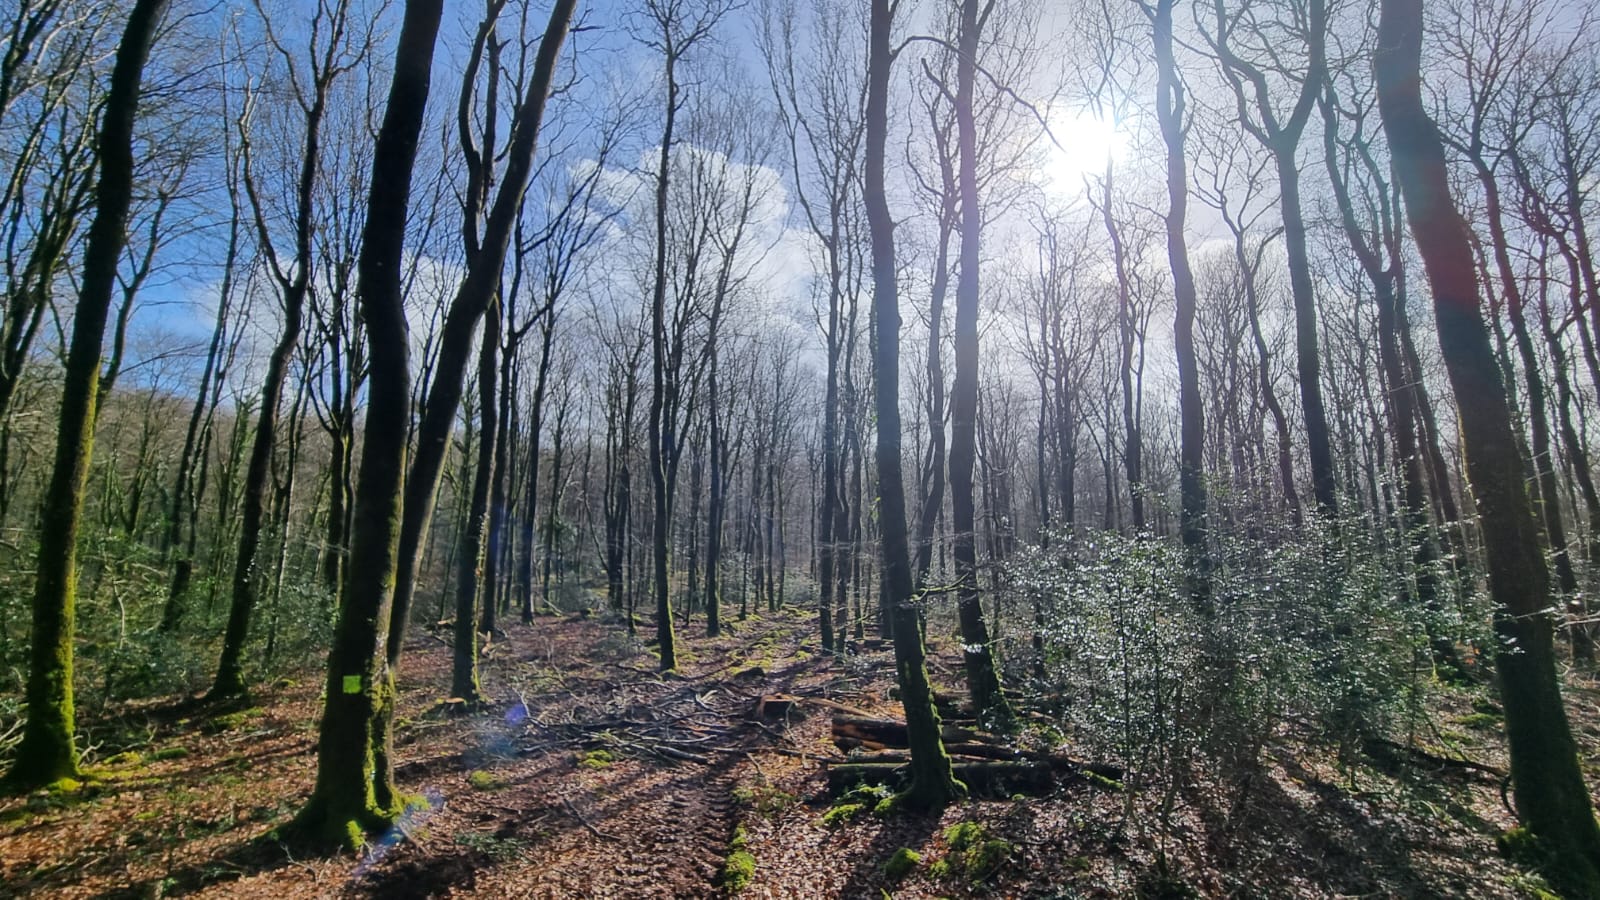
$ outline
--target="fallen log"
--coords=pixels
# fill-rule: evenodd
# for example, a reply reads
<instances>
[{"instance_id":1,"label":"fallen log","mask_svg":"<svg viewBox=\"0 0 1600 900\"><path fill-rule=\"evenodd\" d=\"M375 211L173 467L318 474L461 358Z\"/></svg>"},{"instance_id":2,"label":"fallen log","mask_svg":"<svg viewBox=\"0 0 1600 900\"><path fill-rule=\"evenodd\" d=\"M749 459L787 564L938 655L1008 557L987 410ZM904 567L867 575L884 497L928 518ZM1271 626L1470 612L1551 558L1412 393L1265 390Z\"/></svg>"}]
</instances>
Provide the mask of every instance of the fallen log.
<instances>
[{"instance_id":1,"label":"fallen log","mask_svg":"<svg viewBox=\"0 0 1600 900\"><path fill-rule=\"evenodd\" d=\"M1009 796L1015 793L1038 795L1047 794L1063 781L1071 779L1072 773L1059 772L1049 764L1029 762L975 762L953 764L955 778L965 783L972 794L983 796ZM857 785L883 785L899 788L909 771L905 764L892 762L848 763L829 767L827 773L829 792L837 797Z\"/></svg>"},{"instance_id":2,"label":"fallen log","mask_svg":"<svg viewBox=\"0 0 1600 900\"><path fill-rule=\"evenodd\" d=\"M1443 756L1418 747L1380 738L1368 738L1363 743L1363 752L1375 760L1392 766L1406 763L1422 767L1431 767L1439 769L1454 769L1480 773L1499 780L1508 777L1508 773L1501 769L1466 758Z\"/></svg>"},{"instance_id":3,"label":"fallen log","mask_svg":"<svg viewBox=\"0 0 1600 900\"><path fill-rule=\"evenodd\" d=\"M797 697L796 700L801 703L823 707L852 716L856 716L864 718L872 718L872 714L860 708L822 697Z\"/></svg>"},{"instance_id":4,"label":"fallen log","mask_svg":"<svg viewBox=\"0 0 1600 900\"><path fill-rule=\"evenodd\" d=\"M839 715L832 718L832 735L836 744L844 739L893 747L909 747L908 733L905 723L894 720L874 719L856 716Z\"/></svg>"},{"instance_id":5,"label":"fallen log","mask_svg":"<svg viewBox=\"0 0 1600 900\"><path fill-rule=\"evenodd\" d=\"M1026 760L1037 761L1051 761L1042 754L1032 754L1013 748L991 743L967 741L969 742L951 742L946 744L946 751L953 756L966 756L977 757L1000 761Z\"/></svg>"},{"instance_id":6,"label":"fallen log","mask_svg":"<svg viewBox=\"0 0 1600 900\"><path fill-rule=\"evenodd\" d=\"M871 718L853 715L835 715L832 721L832 737L836 744L845 749L867 743L902 748L910 747L905 723L897 720ZM942 739L948 742L965 744L980 743L1001 747L1005 746L1004 739L953 723L942 723L941 728Z\"/></svg>"}]
</instances>

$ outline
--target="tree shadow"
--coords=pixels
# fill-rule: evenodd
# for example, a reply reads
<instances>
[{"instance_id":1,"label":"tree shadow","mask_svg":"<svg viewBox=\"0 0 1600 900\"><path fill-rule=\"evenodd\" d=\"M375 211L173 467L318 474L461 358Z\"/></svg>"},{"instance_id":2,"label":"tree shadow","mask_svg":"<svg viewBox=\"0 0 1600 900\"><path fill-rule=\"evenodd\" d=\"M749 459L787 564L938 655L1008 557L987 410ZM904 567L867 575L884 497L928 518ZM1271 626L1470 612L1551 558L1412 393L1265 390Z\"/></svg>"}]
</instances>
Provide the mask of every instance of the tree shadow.
<instances>
[{"instance_id":1,"label":"tree shadow","mask_svg":"<svg viewBox=\"0 0 1600 900\"><path fill-rule=\"evenodd\" d=\"M341 894L347 897L395 898L399 900L417 900L447 896L457 890L475 890L478 873L496 863L488 852L474 848L458 847L447 853L409 856L381 869L373 878L356 878L347 884Z\"/></svg>"},{"instance_id":2,"label":"tree shadow","mask_svg":"<svg viewBox=\"0 0 1600 900\"><path fill-rule=\"evenodd\" d=\"M1204 838L1210 855L1249 887L1309 881L1336 895L1379 896L1422 896L1438 889L1438 884L1417 871L1413 853L1424 848L1401 815L1368 805L1357 796L1308 770L1290 754L1280 754L1275 766L1310 796L1294 796L1266 770L1253 778L1249 796L1231 809L1221 809L1219 793L1197 787L1184 793L1206 827ZM1452 800L1449 810L1471 826L1476 819L1460 803ZM1234 838L1235 833L1249 836L1243 843ZM1444 792L1438 791L1433 802L1441 802Z\"/></svg>"},{"instance_id":3,"label":"tree shadow","mask_svg":"<svg viewBox=\"0 0 1600 900\"><path fill-rule=\"evenodd\" d=\"M157 896L166 898L188 896L212 886L266 873L296 864L288 847L271 836L263 834L236 846L225 853L172 870L162 876L114 888L96 895L96 900L137 900Z\"/></svg>"},{"instance_id":4,"label":"tree shadow","mask_svg":"<svg viewBox=\"0 0 1600 900\"><path fill-rule=\"evenodd\" d=\"M883 872L883 865L894 852L903 847L921 852L938 828L940 817L936 814L896 814L881 826L857 864L852 870L840 895L844 897L881 897L883 891L894 886Z\"/></svg>"}]
</instances>

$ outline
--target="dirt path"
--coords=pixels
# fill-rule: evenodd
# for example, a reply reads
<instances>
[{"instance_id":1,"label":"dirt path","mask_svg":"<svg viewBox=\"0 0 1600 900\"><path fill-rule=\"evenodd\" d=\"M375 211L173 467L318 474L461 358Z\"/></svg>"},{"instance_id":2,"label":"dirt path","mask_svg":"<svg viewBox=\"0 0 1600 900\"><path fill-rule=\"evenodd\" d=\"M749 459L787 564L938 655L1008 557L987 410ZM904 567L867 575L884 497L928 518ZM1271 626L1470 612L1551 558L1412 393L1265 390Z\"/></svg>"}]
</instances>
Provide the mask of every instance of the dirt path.
<instances>
[{"instance_id":1,"label":"dirt path","mask_svg":"<svg viewBox=\"0 0 1600 900\"><path fill-rule=\"evenodd\" d=\"M494 666L506 712L482 718L473 743L443 755L439 771L470 770L479 787L446 795L420 823L428 833L402 843L368 867L349 892L374 897L430 897L463 890L504 897L683 897L716 895L736 822L734 788L753 764L750 757L785 739L779 732L749 715L763 692L816 691L830 674L797 654L792 621L781 619L758 623L699 652L678 674L662 677L630 661L597 659L594 651L554 665L536 654ZM428 770L429 761L420 759L400 776ZM532 676L539 675L548 689L528 691ZM580 626L578 640L604 638Z\"/></svg>"}]
</instances>

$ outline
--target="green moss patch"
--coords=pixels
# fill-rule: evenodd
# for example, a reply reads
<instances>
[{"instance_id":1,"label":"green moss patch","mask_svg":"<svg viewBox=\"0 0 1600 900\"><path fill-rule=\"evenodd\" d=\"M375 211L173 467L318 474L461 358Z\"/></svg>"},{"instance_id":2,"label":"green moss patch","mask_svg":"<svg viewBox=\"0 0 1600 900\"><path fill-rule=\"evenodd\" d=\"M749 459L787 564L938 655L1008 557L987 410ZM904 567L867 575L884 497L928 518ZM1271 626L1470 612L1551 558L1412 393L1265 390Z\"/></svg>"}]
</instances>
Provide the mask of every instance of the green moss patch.
<instances>
[{"instance_id":1,"label":"green moss patch","mask_svg":"<svg viewBox=\"0 0 1600 900\"><path fill-rule=\"evenodd\" d=\"M969 821L965 821L949 827L944 832L944 838L953 850L962 851L967 849L982 841L987 836L987 831L981 823Z\"/></svg>"},{"instance_id":2,"label":"green moss patch","mask_svg":"<svg viewBox=\"0 0 1600 900\"><path fill-rule=\"evenodd\" d=\"M861 803L841 803L829 809L821 818L821 823L826 826L833 827L841 826L850 822L859 816L867 807Z\"/></svg>"},{"instance_id":3,"label":"green moss patch","mask_svg":"<svg viewBox=\"0 0 1600 900\"><path fill-rule=\"evenodd\" d=\"M505 782L494 774L480 770L475 770L467 774L467 782L475 789L483 791L493 791L505 787Z\"/></svg>"},{"instance_id":4,"label":"green moss patch","mask_svg":"<svg viewBox=\"0 0 1600 900\"><path fill-rule=\"evenodd\" d=\"M82 791L85 786L85 782L76 778L68 777L63 777L47 784L44 789L49 795L54 796L74 795Z\"/></svg>"},{"instance_id":5,"label":"green moss patch","mask_svg":"<svg viewBox=\"0 0 1600 900\"><path fill-rule=\"evenodd\" d=\"M756 867L755 857L746 849L734 849L728 856L723 867L720 880L724 888L730 893L739 893L753 881Z\"/></svg>"},{"instance_id":6,"label":"green moss patch","mask_svg":"<svg viewBox=\"0 0 1600 900\"><path fill-rule=\"evenodd\" d=\"M920 854L908 848L901 847L897 850L884 865L883 870L885 876L892 881L899 881L920 865L922 858Z\"/></svg>"},{"instance_id":7,"label":"green moss patch","mask_svg":"<svg viewBox=\"0 0 1600 900\"><path fill-rule=\"evenodd\" d=\"M764 816L774 815L794 805L799 800L795 795L770 786L753 786L739 785L732 790L730 796L736 804L754 811Z\"/></svg>"},{"instance_id":8,"label":"green moss patch","mask_svg":"<svg viewBox=\"0 0 1600 900\"><path fill-rule=\"evenodd\" d=\"M990 837L986 828L980 822L960 822L946 829L943 835L950 847L950 854L930 868L930 872L940 877L957 874L971 883L980 883L993 878L1016 853L1016 846L1007 841Z\"/></svg>"},{"instance_id":9,"label":"green moss patch","mask_svg":"<svg viewBox=\"0 0 1600 900\"><path fill-rule=\"evenodd\" d=\"M481 854L495 862L511 860L521 855L526 846L525 842L513 837L505 837L473 831L457 832L453 837L458 845Z\"/></svg>"},{"instance_id":10,"label":"green moss patch","mask_svg":"<svg viewBox=\"0 0 1600 900\"><path fill-rule=\"evenodd\" d=\"M1083 773L1085 779L1092 785L1099 788L1115 792L1122 792L1125 788L1123 782L1108 778L1095 772L1085 769Z\"/></svg>"},{"instance_id":11,"label":"green moss patch","mask_svg":"<svg viewBox=\"0 0 1600 900\"><path fill-rule=\"evenodd\" d=\"M253 707L247 709L221 714L212 717L205 722L203 729L210 733L219 733L236 730L241 728L253 719L265 716L266 712L262 707Z\"/></svg>"},{"instance_id":12,"label":"green moss patch","mask_svg":"<svg viewBox=\"0 0 1600 900\"><path fill-rule=\"evenodd\" d=\"M582 768L599 770L610 767L616 759L610 751L603 749L596 749L579 753L577 757L577 765Z\"/></svg>"}]
</instances>

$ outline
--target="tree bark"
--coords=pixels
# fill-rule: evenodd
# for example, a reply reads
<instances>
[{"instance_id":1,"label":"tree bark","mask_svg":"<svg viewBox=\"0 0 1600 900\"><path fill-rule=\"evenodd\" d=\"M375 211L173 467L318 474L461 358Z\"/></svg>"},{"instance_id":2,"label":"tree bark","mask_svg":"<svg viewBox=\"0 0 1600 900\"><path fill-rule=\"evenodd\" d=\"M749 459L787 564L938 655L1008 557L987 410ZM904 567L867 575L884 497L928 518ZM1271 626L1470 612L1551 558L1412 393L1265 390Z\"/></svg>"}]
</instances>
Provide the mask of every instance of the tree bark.
<instances>
[{"instance_id":1,"label":"tree bark","mask_svg":"<svg viewBox=\"0 0 1600 900\"><path fill-rule=\"evenodd\" d=\"M521 555L519 559L519 596L521 619L524 625L533 623L535 609L533 600L534 590L535 556L538 548L537 519L541 464L544 403L548 388L548 378L553 358L552 353L556 322L556 311L553 306L546 310L541 326L541 354L529 410L529 443L521 531Z\"/></svg>"},{"instance_id":2,"label":"tree bark","mask_svg":"<svg viewBox=\"0 0 1600 900\"><path fill-rule=\"evenodd\" d=\"M76 550L85 487L92 457L104 335L126 233L134 176L133 137L146 61L167 0L135 0L116 53L98 140L99 170L94 217L88 232L78 299L67 356L54 463L40 521L38 564L32 607L26 722L5 786L22 792L79 773L74 737L73 649L77 579Z\"/></svg>"},{"instance_id":3,"label":"tree bark","mask_svg":"<svg viewBox=\"0 0 1600 900\"><path fill-rule=\"evenodd\" d=\"M648 451L653 503L652 538L652 582L660 670L669 671L676 667L675 636L671 611L669 575L669 551L672 505L668 482L669 459L678 451L672 445L676 429L665 419L668 361L666 309L667 269L667 211L669 195L671 152L680 89L676 77L677 50L669 44L666 51L666 105L655 190L655 270L651 304L652 364L652 390L649 411Z\"/></svg>"},{"instance_id":4,"label":"tree bark","mask_svg":"<svg viewBox=\"0 0 1600 900\"><path fill-rule=\"evenodd\" d=\"M883 553L885 602L892 611L897 677L906 716L911 754L911 784L904 797L910 807L939 810L962 794L964 787L955 780L939 731L940 725L927 674L919 610L913 591L905 508L899 403L899 364L900 322L892 217L888 204L884 173L888 124L888 91L893 58L890 46L893 13L890 0L871 0L865 128L864 196L870 231L874 293L874 392L878 426L875 452L879 484L879 514Z\"/></svg>"},{"instance_id":5,"label":"tree bark","mask_svg":"<svg viewBox=\"0 0 1600 900\"><path fill-rule=\"evenodd\" d=\"M407 325L401 277L406 218L416 151L429 91L435 41L442 13L442 0L406 0L387 105L374 148L372 175L358 266L357 294L367 330L370 376L363 454L357 480L346 582L330 652L318 746L317 774L313 793L287 830L325 848L359 845L364 835L386 830L400 814L403 801L394 787L390 733L384 717L394 704L393 678L384 653L397 571L411 393Z\"/></svg>"},{"instance_id":6,"label":"tree bark","mask_svg":"<svg viewBox=\"0 0 1600 900\"><path fill-rule=\"evenodd\" d=\"M1540 547L1538 527L1523 476L1525 470L1512 429L1510 409L1481 310L1467 226L1453 201L1443 144L1422 99L1421 64L1423 9L1421 0L1382 0L1374 67L1380 111L1414 239L1431 283L1442 355L1457 398L1469 476L1478 505L1487 549L1490 594L1495 603L1496 661L1505 713L1515 803L1524 826L1552 855L1547 871L1563 890L1582 896L1600 895L1600 836L1566 715L1555 670L1549 575Z\"/></svg>"},{"instance_id":7,"label":"tree bark","mask_svg":"<svg viewBox=\"0 0 1600 900\"><path fill-rule=\"evenodd\" d=\"M1172 272L1175 303L1174 335L1179 379L1180 431L1180 530L1189 568L1187 583L1191 601L1202 610L1210 608L1207 501L1203 467L1204 417L1194 339L1194 327L1197 291L1188 255L1185 231L1188 190L1185 154L1185 89L1175 63L1172 15L1174 0L1157 0L1152 20L1152 31L1158 65L1157 116L1167 155L1166 176L1168 211L1165 220L1169 265Z\"/></svg>"},{"instance_id":8,"label":"tree bark","mask_svg":"<svg viewBox=\"0 0 1600 900\"><path fill-rule=\"evenodd\" d=\"M958 587L958 611L968 687L976 711L1002 722L1011 719L1011 709L1001 689L993 648L982 610L979 589L974 479L979 368L980 253L982 217L977 179L977 135L972 107L981 25L978 0L963 0L960 11L955 112L957 122L959 155L958 177L961 209L957 300L954 330L956 368L951 397L951 433L949 469L955 537L954 554Z\"/></svg>"},{"instance_id":9,"label":"tree bark","mask_svg":"<svg viewBox=\"0 0 1600 900\"><path fill-rule=\"evenodd\" d=\"M463 528L458 561L456 608L453 632L451 696L472 705L481 701L477 667L477 628L480 593L489 599L493 590L486 590L482 573L485 557L485 540L491 486L495 478L500 429L498 352L500 344L500 312L496 303L492 303L485 320L481 342L478 375L480 438L471 490L470 508ZM492 598L487 606L492 610Z\"/></svg>"},{"instance_id":10,"label":"tree bark","mask_svg":"<svg viewBox=\"0 0 1600 900\"><path fill-rule=\"evenodd\" d=\"M483 315L497 292L511 238L532 173L542 119L554 78L556 62L578 0L557 0L551 11L528 86L517 107L517 118L505 153L506 163L502 178L485 221L482 239L450 306L440 341L440 353L417 434L415 457L405 485L404 517L397 579L387 649L392 666L399 658L414 591L422 544L432 517L447 445L461 395L472 338ZM482 162L492 166L493 160L486 157Z\"/></svg>"}]
</instances>

